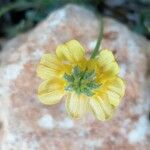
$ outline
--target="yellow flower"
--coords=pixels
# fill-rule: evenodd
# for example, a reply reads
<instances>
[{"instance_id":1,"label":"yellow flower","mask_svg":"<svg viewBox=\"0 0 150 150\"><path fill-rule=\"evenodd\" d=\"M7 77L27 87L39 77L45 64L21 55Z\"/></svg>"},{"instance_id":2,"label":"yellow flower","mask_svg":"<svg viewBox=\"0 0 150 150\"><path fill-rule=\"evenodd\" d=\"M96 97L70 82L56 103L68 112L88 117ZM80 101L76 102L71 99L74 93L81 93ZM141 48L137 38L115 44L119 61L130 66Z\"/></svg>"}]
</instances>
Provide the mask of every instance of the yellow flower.
<instances>
[{"instance_id":1,"label":"yellow flower","mask_svg":"<svg viewBox=\"0 0 150 150\"><path fill-rule=\"evenodd\" d=\"M69 115L74 118L79 118L83 116L87 112L93 112L97 119L101 120L105 120L111 117L115 108L119 105L120 101L124 94L125 90L125 86L123 81L118 75L119 71L119 67L111 51L106 49L101 51L95 59L90 59L85 57L85 51L78 41L72 40L68 42L57 47L56 54L44 54L37 69L37 73L39 77L41 77L44 81L40 86L38 92L38 96L41 102L47 105L56 104L61 100L64 95L66 99L66 108Z\"/></svg>"}]
</instances>

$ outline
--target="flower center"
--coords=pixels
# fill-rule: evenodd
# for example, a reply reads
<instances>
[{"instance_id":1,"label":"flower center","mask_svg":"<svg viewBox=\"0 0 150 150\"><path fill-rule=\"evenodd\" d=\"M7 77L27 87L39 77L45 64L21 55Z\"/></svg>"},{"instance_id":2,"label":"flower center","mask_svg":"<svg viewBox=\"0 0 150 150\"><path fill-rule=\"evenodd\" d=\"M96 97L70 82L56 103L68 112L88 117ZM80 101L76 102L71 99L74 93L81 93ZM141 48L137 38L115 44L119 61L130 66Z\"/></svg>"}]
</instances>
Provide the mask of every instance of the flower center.
<instances>
[{"instance_id":1,"label":"flower center","mask_svg":"<svg viewBox=\"0 0 150 150\"><path fill-rule=\"evenodd\" d=\"M88 96L92 96L94 95L93 90L99 88L100 86L101 85L97 83L95 79L96 79L96 74L94 70L90 71L89 72L86 68L83 72L77 65L76 67L74 67L71 73L72 74L66 74L65 72L64 77L64 78L67 82L67 86L65 88L66 91L74 91L78 94L84 94Z\"/></svg>"}]
</instances>

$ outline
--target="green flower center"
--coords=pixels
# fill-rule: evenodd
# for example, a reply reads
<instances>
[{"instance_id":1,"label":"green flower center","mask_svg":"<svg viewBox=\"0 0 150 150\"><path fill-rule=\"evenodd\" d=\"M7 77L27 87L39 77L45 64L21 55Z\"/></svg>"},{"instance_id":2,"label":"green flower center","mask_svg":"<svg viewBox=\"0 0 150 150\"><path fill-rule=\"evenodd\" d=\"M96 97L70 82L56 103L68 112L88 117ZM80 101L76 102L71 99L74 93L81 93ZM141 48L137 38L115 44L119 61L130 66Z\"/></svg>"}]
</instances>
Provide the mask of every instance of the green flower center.
<instances>
[{"instance_id":1,"label":"green flower center","mask_svg":"<svg viewBox=\"0 0 150 150\"><path fill-rule=\"evenodd\" d=\"M77 66L75 67L74 67L71 74L66 74L65 72L64 77L64 78L67 82L68 83L66 87L65 88L66 91L74 91L78 94L84 94L88 96L92 96L94 95L93 90L94 90L100 87L100 84L97 83L95 79L96 79L96 74L94 70L90 71L87 70L87 69L83 71Z\"/></svg>"}]
</instances>

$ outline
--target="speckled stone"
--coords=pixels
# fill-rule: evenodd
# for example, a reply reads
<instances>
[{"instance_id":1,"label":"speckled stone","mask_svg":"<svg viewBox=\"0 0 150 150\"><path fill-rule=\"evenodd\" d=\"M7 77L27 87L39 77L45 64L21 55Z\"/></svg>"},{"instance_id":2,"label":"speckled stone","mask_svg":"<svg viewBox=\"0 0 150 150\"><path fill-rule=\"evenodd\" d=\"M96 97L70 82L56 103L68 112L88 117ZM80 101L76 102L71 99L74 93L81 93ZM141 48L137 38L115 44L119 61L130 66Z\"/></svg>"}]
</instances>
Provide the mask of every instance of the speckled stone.
<instances>
[{"instance_id":1,"label":"speckled stone","mask_svg":"<svg viewBox=\"0 0 150 150\"><path fill-rule=\"evenodd\" d=\"M148 119L150 104L150 95L149 90L150 80L145 75L147 70L145 52L150 46L147 40L142 37L131 32L127 27L112 19L108 18L104 18L104 37L102 43L102 48L108 48L112 50L121 67L120 75L125 78L127 87L125 96L120 105L113 119L106 122L97 121L90 113L85 118L78 120L71 120L67 115L64 104L64 100L59 104L52 106L46 106L41 104L38 100L36 94L38 86L42 80L36 77L36 67L43 53L48 52L54 52L57 45L66 41L73 39L79 40L83 45L88 53L94 48L98 34L99 27L99 22L93 13L85 8L73 5L68 5L61 9L55 11L49 15L47 19L46 19L29 32L21 35L9 41L5 44L1 53L0 54L0 108L0 149L3 150L148 150L150 146L150 122Z\"/></svg>"}]
</instances>

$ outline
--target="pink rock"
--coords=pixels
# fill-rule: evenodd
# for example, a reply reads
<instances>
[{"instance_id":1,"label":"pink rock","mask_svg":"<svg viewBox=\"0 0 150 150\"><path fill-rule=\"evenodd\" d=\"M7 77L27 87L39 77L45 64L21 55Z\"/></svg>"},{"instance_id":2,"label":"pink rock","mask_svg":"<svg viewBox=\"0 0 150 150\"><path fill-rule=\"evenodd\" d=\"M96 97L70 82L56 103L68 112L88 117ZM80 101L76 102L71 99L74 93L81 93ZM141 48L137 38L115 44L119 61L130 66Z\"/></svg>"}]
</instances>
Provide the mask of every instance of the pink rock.
<instances>
[{"instance_id":1,"label":"pink rock","mask_svg":"<svg viewBox=\"0 0 150 150\"><path fill-rule=\"evenodd\" d=\"M104 18L105 23L104 28L104 37L102 43L102 48L108 48L113 51L121 67L120 75L125 78L127 86L126 93L113 119L106 122L102 122L95 119L92 115L88 115L79 120L71 120L67 115L63 101L59 104L51 106L47 106L40 103L36 95L38 86L42 82L36 75L36 68L43 53L48 52L55 52L56 45L72 39L78 39L84 46L88 53L94 48L98 34L99 28L99 21L91 11L81 7L73 5L69 5L50 14L50 16L32 30L9 41L5 44L3 50L0 54L1 65L0 66L0 145L0 149L5 150L101 150L148 150L150 146L150 122L148 119L150 104L149 81L145 74L148 68L146 65L147 58L145 56L145 52L150 46L147 40L132 32L125 26L110 18Z\"/></svg>"}]
</instances>

